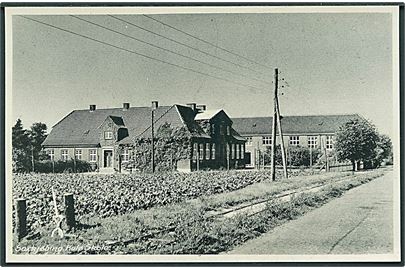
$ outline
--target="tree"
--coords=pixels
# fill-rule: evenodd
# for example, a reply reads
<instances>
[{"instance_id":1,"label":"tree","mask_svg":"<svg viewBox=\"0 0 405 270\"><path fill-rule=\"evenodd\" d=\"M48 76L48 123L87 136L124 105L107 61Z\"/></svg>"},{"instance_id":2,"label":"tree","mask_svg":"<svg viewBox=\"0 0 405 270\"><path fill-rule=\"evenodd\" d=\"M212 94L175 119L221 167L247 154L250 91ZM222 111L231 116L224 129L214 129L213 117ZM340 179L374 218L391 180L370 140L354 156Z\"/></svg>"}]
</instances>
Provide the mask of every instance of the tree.
<instances>
[{"instance_id":1,"label":"tree","mask_svg":"<svg viewBox=\"0 0 405 270\"><path fill-rule=\"evenodd\" d=\"M387 161L390 163L392 163L393 154L392 149L392 143L390 138L386 135L383 134L379 136L379 139L377 143L376 156L374 160L373 161L374 167L376 167L380 166L383 161Z\"/></svg>"},{"instance_id":2,"label":"tree","mask_svg":"<svg viewBox=\"0 0 405 270\"><path fill-rule=\"evenodd\" d=\"M46 137L47 126L43 123L35 123L31 126L30 130L24 130L21 119L17 119L16 123L12 129L12 149L13 163L13 171L18 172L28 172L34 170L34 163L43 157L41 150L42 148L42 143Z\"/></svg>"},{"instance_id":3,"label":"tree","mask_svg":"<svg viewBox=\"0 0 405 270\"><path fill-rule=\"evenodd\" d=\"M375 127L369 121L362 119L354 119L347 122L340 127L336 135L336 142L335 146L337 155L339 161L349 160L352 164L354 170L356 170L356 166L360 161L367 162L376 158L376 153L377 145L379 141L379 136L377 131Z\"/></svg>"},{"instance_id":4,"label":"tree","mask_svg":"<svg viewBox=\"0 0 405 270\"><path fill-rule=\"evenodd\" d=\"M30 167L29 151L30 141L28 133L23 127L21 119L17 119L16 124L12 128L12 149L13 171L18 172L29 171Z\"/></svg>"},{"instance_id":5,"label":"tree","mask_svg":"<svg viewBox=\"0 0 405 270\"><path fill-rule=\"evenodd\" d=\"M31 148L35 160L38 160L40 152L41 152L42 146L43 141L46 139L47 135L47 128L46 124L39 122L37 123L33 123L30 130L28 132L30 140Z\"/></svg>"},{"instance_id":6,"label":"tree","mask_svg":"<svg viewBox=\"0 0 405 270\"><path fill-rule=\"evenodd\" d=\"M35 162L39 160L39 159L43 157L43 155L41 155L42 143L46 138L47 126L43 123L39 122L37 123L33 123L33 124L28 132L29 137L30 141L31 166L31 170L35 172Z\"/></svg>"}]
</instances>

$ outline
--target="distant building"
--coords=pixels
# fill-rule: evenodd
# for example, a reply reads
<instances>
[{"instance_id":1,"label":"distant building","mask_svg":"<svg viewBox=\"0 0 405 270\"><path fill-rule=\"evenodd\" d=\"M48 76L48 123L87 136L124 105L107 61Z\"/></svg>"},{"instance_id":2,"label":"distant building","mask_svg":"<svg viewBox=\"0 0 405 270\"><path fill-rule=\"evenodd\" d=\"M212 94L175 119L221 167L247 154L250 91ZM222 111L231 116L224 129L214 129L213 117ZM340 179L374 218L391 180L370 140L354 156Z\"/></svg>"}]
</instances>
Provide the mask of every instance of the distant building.
<instances>
[{"instance_id":1,"label":"distant building","mask_svg":"<svg viewBox=\"0 0 405 270\"><path fill-rule=\"evenodd\" d=\"M154 136L159 137L159 131L163 127L168 127L172 130L182 130L186 139L180 150L184 152L181 158L173 159L178 150L173 149L165 150L157 149L157 156L159 150L161 156L155 160L157 167L166 162L170 151L171 158L170 162L175 170L192 171L199 169L216 169L222 167L227 168L244 167L245 139L238 134L233 127L233 122L222 109L214 110L206 110L206 105L198 105L191 103L186 106L176 104L171 106L159 106L156 100L151 107L130 107L130 103L124 103L122 108L98 109L92 104L88 110L74 110L54 125L50 133L42 145L52 160L81 160L90 162L93 166L101 171L108 172L120 171L129 164L136 169L138 165L150 166L150 154L144 153L139 153L142 142L150 142L152 126L151 114L154 110ZM142 149L148 151L152 148L145 144Z\"/></svg>"},{"instance_id":2,"label":"distant building","mask_svg":"<svg viewBox=\"0 0 405 270\"><path fill-rule=\"evenodd\" d=\"M321 148L330 151L334 149L335 134L341 125L352 119L357 119L362 117L357 114L348 114L346 115L319 115L297 116L286 116L282 117L281 121L284 143L285 147L303 146L313 148ZM246 167L256 167L258 163L258 153L264 151L271 146L272 140L272 117L251 117L247 118L233 118L233 128L246 139L246 150L245 157ZM277 145L279 142L279 138L277 138Z\"/></svg>"}]
</instances>

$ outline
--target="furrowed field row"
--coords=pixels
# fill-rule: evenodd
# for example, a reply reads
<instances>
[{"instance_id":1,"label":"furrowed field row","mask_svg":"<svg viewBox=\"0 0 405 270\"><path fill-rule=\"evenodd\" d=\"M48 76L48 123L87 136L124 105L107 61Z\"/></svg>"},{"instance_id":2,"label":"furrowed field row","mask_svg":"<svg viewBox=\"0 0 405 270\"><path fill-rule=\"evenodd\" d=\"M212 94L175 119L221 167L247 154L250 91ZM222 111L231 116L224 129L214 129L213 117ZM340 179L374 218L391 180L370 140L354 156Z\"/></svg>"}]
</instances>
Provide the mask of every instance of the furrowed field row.
<instances>
[{"instance_id":1,"label":"furrowed field row","mask_svg":"<svg viewBox=\"0 0 405 270\"><path fill-rule=\"evenodd\" d=\"M51 188L55 188L59 210L63 211L62 198L64 193L74 193L76 215L78 219L88 216L108 217L132 212L139 209L146 209L156 205L165 205L203 196L236 190L258 182L270 180L270 171L217 171L215 172L197 172L189 174L176 173L164 174L116 174L112 175L90 174L14 174L13 199L22 198L27 199L27 213L28 225L32 229L50 224L54 213ZM295 175L302 175L311 173L296 171Z\"/></svg>"}]
</instances>

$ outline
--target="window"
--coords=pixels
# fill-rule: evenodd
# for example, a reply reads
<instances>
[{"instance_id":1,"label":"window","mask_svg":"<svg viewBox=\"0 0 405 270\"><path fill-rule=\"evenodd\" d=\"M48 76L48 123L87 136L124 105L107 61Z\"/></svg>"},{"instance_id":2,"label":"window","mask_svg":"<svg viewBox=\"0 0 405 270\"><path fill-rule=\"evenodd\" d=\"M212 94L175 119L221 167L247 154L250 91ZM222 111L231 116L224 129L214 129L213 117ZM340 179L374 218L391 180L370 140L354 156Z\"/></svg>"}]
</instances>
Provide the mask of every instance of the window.
<instances>
[{"instance_id":1,"label":"window","mask_svg":"<svg viewBox=\"0 0 405 270\"><path fill-rule=\"evenodd\" d=\"M240 146L242 145L238 144L236 146L236 159L240 159Z\"/></svg>"},{"instance_id":2,"label":"window","mask_svg":"<svg viewBox=\"0 0 405 270\"><path fill-rule=\"evenodd\" d=\"M129 152L128 148L127 148L123 149L123 151L121 157L122 162L128 162L129 160Z\"/></svg>"},{"instance_id":3,"label":"window","mask_svg":"<svg viewBox=\"0 0 405 270\"><path fill-rule=\"evenodd\" d=\"M49 149L48 152L48 154L51 160L53 161L54 159L54 149Z\"/></svg>"},{"instance_id":4,"label":"window","mask_svg":"<svg viewBox=\"0 0 405 270\"><path fill-rule=\"evenodd\" d=\"M61 157L62 161L67 161L68 159L68 150L66 149L62 149L61 152Z\"/></svg>"},{"instance_id":5,"label":"window","mask_svg":"<svg viewBox=\"0 0 405 270\"><path fill-rule=\"evenodd\" d=\"M113 139L113 135L112 131L105 131L104 134L104 139Z\"/></svg>"},{"instance_id":6,"label":"window","mask_svg":"<svg viewBox=\"0 0 405 270\"><path fill-rule=\"evenodd\" d=\"M245 155L245 145L242 144L241 147L241 159L244 159Z\"/></svg>"},{"instance_id":7,"label":"window","mask_svg":"<svg viewBox=\"0 0 405 270\"><path fill-rule=\"evenodd\" d=\"M318 137L316 136L308 136L308 147L311 148L316 148L318 143Z\"/></svg>"},{"instance_id":8,"label":"window","mask_svg":"<svg viewBox=\"0 0 405 270\"><path fill-rule=\"evenodd\" d=\"M211 124L211 132L214 136L215 132L215 128L216 128L215 124Z\"/></svg>"},{"instance_id":9,"label":"window","mask_svg":"<svg viewBox=\"0 0 405 270\"><path fill-rule=\"evenodd\" d=\"M231 135L231 130L230 126L225 127L227 128L227 135Z\"/></svg>"},{"instance_id":10,"label":"window","mask_svg":"<svg viewBox=\"0 0 405 270\"><path fill-rule=\"evenodd\" d=\"M215 143L212 143L211 158L212 159L214 160L215 158L216 149L215 148Z\"/></svg>"},{"instance_id":11,"label":"window","mask_svg":"<svg viewBox=\"0 0 405 270\"><path fill-rule=\"evenodd\" d=\"M265 145L271 145L272 143L272 138L269 136L263 136L262 139L262 144Z\"/></svg>"},{"instance_id":12,"label":"window","mask_svg":"<svg viewBox=\"0 0 405 270\"><path fill-rule=\"evenodd\" d=\"M193 159L196 160L198 155L198 144L196 143L194 143L193 148Z\"/></svg>"},{"instance_id":13,"label":"window","mask_svg":"<svg viewBox=\"0 0 405 270\"><path fill-rule=\"evenodd\" d=\"M333 137L331 136L326 136L326 149L333 149Z\"/></svg>"},{"instance_id":14,"label":"window","mask_svg":"<svg viewBox=\"0 0 405 270\"><path fill-rule=\"evenodd\" d=\"M299 145L299 136L290 136L289 139L289 144L292 145Z\"/></svg>"},{"instance_id":15,"label":"window","mask_svg":"<svg viewBox=\"0 0 405 270\"><path fill-rule=\"evenodd\" d=\"M76 149L75 152L75 159L78 160L82 160L82 150L80 149Z\"/></svg>"},{"instance_id":16,"label":"window","mask_svg":"<svg viewBox=\"0 0 405 270\"><path fill-rule=\"evenodd\" d=\"M210 143L206 143L206 151L205 156L208 161L210 158L210 151L211 147L210 149Z\"/></svg>"},{"instance_id":17,"label":"window","mask_svg":"<svg viewBox=\"0 0 405 270\"><path fill-rule=\"evenodd\" d=\"M248 146L252 146L253 143L252 138L253 137L246 137L246 145Z\"/></svg>"},{"instance_id":18,"label":"window","mask_svg":"<svg viewBox=\"0 0 405 270\"><path fill-rule=\"evenodd\" d=\"M221 125L219 125L220 135L225 135L225 127Z\"/></svg>"},{"instance_id":19,"label":"window","mask_svg":"<svg viewBox=\"0 0 405 270\"><path fill-rule=\"evenodd\" d=\"M89 153L90 155L90 162L96 162L97 160L97 150L95 149L90 149Z\"/></svg>"},{"instance_id":20,"label":"window","mask_svg":"<svg viewBox=\"0 0 405 270\"><path fill-rule=\"evenodd\" d=\"M202 160L204 159L204 144L200 144L199 149L199 159Z\"/></svg>"}]
</instances>

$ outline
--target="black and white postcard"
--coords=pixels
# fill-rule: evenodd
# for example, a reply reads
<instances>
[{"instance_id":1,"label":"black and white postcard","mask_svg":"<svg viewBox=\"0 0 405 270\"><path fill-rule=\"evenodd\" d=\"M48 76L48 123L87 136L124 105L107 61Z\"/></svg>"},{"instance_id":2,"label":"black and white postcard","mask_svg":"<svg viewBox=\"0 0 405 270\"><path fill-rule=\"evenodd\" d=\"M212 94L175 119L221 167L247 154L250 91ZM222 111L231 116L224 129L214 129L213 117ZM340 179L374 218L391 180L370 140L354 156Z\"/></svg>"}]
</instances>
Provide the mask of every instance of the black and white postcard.
<instances>
[{"instance_id":1,"label":"black and white postcard","mask_svg":"<svg viewBox=\"0 0 405 270\"><path fill-rule=\"evenodd\" d=\"M400 121L399 4L392 5L236 6L182 6L5 6L5 230L5 263L101 262L106 263L174 263L376 262L403 262L401 256L400 194Z\"/></svg>"}]
</instances>

